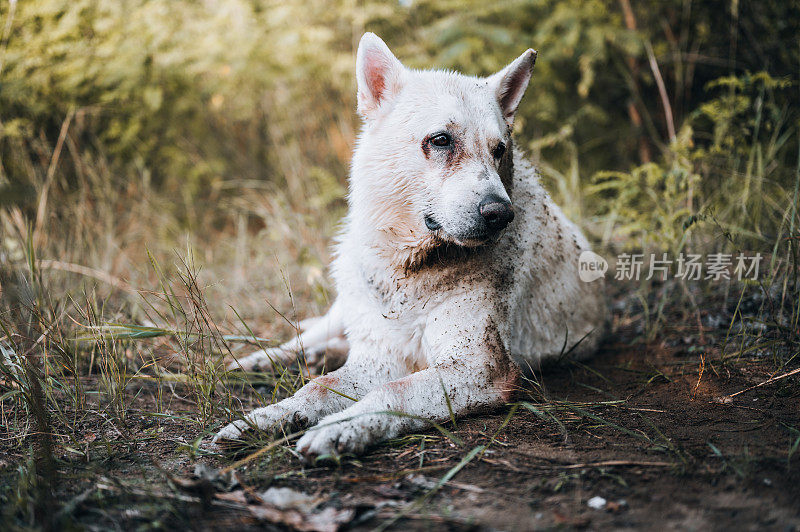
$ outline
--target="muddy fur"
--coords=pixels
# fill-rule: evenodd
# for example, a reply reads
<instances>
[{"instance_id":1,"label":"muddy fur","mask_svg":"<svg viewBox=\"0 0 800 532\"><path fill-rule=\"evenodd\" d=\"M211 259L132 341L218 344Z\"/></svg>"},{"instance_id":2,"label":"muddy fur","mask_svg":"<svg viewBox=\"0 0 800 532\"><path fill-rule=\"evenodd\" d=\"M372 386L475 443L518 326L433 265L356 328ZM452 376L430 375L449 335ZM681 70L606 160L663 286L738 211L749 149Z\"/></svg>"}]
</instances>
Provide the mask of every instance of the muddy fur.
<instances>
[{"instance_id":1,"label":"muddy fur","mask_svg":"<svg viewBox=\"0 0 800 532\"><path fill-rule=\"evenodd\" d=\"M427 425L425 420L447 420L450 406L459 415L502 404L510 395L520 371L563 356L584 357L595 351L606 329L607 311L601 280L586 284L578 279L578 256L590 247L584 236L564 215L542 187L536 171L515 149L510 136L515 111L530 79L536 54L530 49L494 76L479 78L444 71L415 71L405 68L378 37L367 33L362 39L357 58L358 108L365 122L353 157L348 214L337 242L332 270L338 295L330 311L296 339L278 349L256 353L235 363L247 370L268 362L270 357L287 358L300 349L323 351L333 343L348 354L344 366L322 378L345 395L359 399L356 403L312 381L287 400L257 410L220 431L216 439L235 439L252 424L264 429L300 420L313 426L297 443L297 449L308 457L362 451L371 444ZM504 228L493 228L479 205L486 200L513 208L514 219Z\"/></svg>"}]
</instances>

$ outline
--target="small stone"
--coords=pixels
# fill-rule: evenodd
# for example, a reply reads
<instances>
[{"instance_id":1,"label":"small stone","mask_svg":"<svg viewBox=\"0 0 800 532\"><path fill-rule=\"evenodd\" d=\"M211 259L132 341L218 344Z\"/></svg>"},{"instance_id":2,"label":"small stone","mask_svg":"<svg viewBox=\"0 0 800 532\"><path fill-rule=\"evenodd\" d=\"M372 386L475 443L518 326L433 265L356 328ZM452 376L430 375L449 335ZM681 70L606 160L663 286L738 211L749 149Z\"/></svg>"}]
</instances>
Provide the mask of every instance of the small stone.
<instances>
[{"instance_id":1,"label":"small stone","mask_svg":"<svg viewBox=\"0 0 800 532\"><path fill-rule=\"evenodd\" d=\"M588 506L593 509L598 510L604 509L607 503L606 499L599 496L595 496L587 501Z\"/></svg>"}]
</instances>

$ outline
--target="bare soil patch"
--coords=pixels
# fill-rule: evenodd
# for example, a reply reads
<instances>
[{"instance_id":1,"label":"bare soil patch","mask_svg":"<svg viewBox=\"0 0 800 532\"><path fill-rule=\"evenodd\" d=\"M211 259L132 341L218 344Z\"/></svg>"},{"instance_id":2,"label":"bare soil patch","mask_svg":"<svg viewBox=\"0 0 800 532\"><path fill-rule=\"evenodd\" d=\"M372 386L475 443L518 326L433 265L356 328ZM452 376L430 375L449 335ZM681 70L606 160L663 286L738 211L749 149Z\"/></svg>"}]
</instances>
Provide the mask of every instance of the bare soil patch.
<instances>
[{"instance_id":1,"label":"bare soil patch","mask_svg":"<svg viewBox=\"0 0 800 532\"><path fill-rule=\"evenodd\" d=\"M635 332L621 327L592 360L549 369L528 382L515 396L516 411L505 426L511 407L461 420L449 429L463 444L457 445L434 429L383 444L360 458L344 457L340 464L305 465L291 452L291 446L279 446L237 469L238 484L207 474L224 468L258 448L225 454L209 454L196 440L213 432L217 424L202 431L192 420L194 405L178 384L159 391L153 381L136 381L128 387L129 405L125 426L99 416L86 416L73 436L56 438L52 512L59 512L59 523L92 529L281 529L304 525L297 515L254 514L267 488L286 488L314 496L316 510L339 516L341 529L475 529L522 530L560 528L715 529L799 530L800 522L800 465L792 450L800 428L800 381L798 373L752 388L781 374L765 359L749 359L727 364L716 363L712 347L698 354L694 334L679 327L665 329L658 342L634 343ZM20 465L31 459L11 434L0 440L1 475L7 501L21 483ZM198 464L207 465L206 480L196 478ZM97 381L86 377L84 389L97 389ZM460 464L461 468L440 486L436 484ZM158 399L165 414L153 416ZM470 452L485 444L486 452Z\"/></svg>"}]
</instances>

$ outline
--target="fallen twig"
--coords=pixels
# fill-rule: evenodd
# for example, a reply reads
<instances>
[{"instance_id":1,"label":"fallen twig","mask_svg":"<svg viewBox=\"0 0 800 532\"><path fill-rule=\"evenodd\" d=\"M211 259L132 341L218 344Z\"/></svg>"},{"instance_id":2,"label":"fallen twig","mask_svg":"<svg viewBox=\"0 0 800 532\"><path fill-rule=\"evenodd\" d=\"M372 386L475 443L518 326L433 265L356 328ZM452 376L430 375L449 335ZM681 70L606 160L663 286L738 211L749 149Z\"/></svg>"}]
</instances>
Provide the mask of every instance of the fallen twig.
<instances>
[{"instance_id":1,"label":"fallen twig","mask_svg":"<svg viewBox=\"0 0 800 532\"><path fill-rule=\"evenodd\" d=\"M676 464L669 462L629 461L631 460L607 460L609 461L604 461L588 463L574 464L555 466L565 469L575 469L595 467L626 466L658 467L671 467Z\"/></svg>"},{"instance_id":2,"label":"fallen twig","mask_svg":"<svg viewBox=\"0 0 800 532\"><path fill-rule=\"evenodd\" d=\"M777 381L793 375L799 373L800 373L800 367L793 370L783 374L776 377L772 377L765 381L755 385L751 386L740 391L726 396L722 399L731 399L736 396L746 392Z\"/></svg>"}]
</instances>

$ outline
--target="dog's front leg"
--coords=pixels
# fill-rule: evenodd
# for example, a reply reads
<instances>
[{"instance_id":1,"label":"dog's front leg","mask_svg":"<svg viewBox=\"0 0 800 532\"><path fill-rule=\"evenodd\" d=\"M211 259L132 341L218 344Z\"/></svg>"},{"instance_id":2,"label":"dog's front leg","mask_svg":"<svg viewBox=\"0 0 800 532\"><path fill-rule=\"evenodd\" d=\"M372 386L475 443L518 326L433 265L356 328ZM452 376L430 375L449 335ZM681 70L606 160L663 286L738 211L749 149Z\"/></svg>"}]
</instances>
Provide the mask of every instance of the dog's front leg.
<instances>
[{"instance_id":1,"label":"dog's front leg","mask_svg":"<svg viewBox=\"0 0 800 532\"><path fill-rule=\"evenodd\" d=\"M483 408L501 405L510 398L520 372L507 355L495 327L489 323L481 335L472 336L471 340L453 342L447 352L441 354L431 367L401 379L390 382L372 391L357 403L342 411L323 418L318 425L307 432L297 443L297 450L309 457L362 452L367 446L429 425L428 421L446 421L450 416L450 407L457 416Z\"/></svg>"},{"instance_id":2,"label":"dog's front leg","mask_svg":"<svg viewBox=\"0 0 800 532\"><path fill-rule=\"evenodd\" d=\"M310 381L293 395L277 403L256 409L241 419L229 424L218 432L212 442L239 439L243 432L253 427L265 430L277 431L282 429L297 430L316 423L323 417L345 409L374 388L408 373L408 369L401 362L390 359L376 361L366 357L361 357L356 353L342 367L337 370Z\"/></svg>"}]
</instances>

